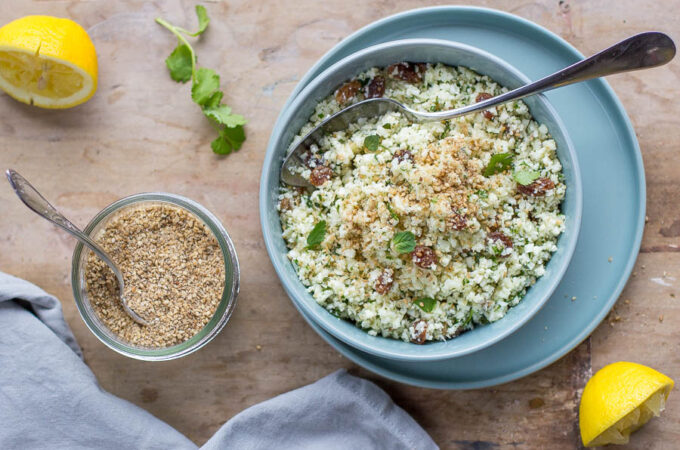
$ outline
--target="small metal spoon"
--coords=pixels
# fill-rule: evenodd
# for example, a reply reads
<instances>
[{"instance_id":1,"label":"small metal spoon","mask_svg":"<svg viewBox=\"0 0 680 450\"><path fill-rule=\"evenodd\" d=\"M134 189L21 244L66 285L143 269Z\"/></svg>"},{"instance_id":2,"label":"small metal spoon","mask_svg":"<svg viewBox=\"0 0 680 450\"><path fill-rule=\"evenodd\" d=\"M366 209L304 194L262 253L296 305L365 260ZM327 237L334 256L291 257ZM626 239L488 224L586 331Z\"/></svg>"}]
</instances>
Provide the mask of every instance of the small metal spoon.
<instances>
[{"instance_id":1,"label":"small metal spoon","mask_svg":"<svg viewBox=\"0 0 680 450\"><path fill-rule=\"evenodd\" d=\"M122 274L118 267L101 247L87 235L69 221L48 202L29 182L18 173L11 169L7 169L6 174L12 188L25 205L39 215L63 229L72 235L82 243L88 247L111 268L118 281L120 299L124 310L134 321L147 326L148 322L141 317L129 307L124 296L124 282Z\"/></svg>"},{"instance_id":2,"label":"small metal spoon","mask_svg":"<svg viewBox=\"0 0 680 450\"><path fill-rule=\"evenodd\" d=\"M495 106L560 87L575 83L618 73L660 66L672 60L676 51L674 43L670 37L661 32L645 32L630 37L598 53L539 80L495 97L470 105L452 110L436 112L422 112L414 110L397 101L386 98L377 98L365 100L352 105L335 114L317 126L291 149L283 163L280 178L282 182L294 186L313 187L309 181L300 176L299 171L293 170L304 164L302 156L312 144L317 143L324 134L340 131L346 129L359 118L378 116L390 111L400 112L411 122L441 121L488 109Z\"/></svg>"}]
</instances>

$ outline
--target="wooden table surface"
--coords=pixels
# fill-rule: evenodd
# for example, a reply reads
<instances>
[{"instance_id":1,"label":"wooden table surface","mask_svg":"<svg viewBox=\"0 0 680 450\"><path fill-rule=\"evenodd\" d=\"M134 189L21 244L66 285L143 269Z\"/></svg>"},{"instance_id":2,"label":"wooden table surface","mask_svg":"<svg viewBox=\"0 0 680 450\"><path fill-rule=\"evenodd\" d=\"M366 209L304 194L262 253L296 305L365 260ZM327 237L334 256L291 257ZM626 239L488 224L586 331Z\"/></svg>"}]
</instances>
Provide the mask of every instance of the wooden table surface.
<instances>
[{"instance_id":1,"label":"wooden table surface","mask_svg":"<svg viewBox=\"0 0 680 450\"><path fill-rule=\"evenodd\" d=\"M680 212L679 207L680 143L680 62L659 69L617 76L609 80L633 121L641 145L647 176L647 226L635 271L613 312L583 344L553 365L524 379L492 388L467 391L436 391L401 385L357 367L324 342L301 318L283 291L265 251L258 218L258 182L268 136L280 109L298 80L320 56L348 34L381 17L425 4L414 0L388 2L289 0L268 3L238 0L205 3L213 22L203 39L195 46L202 65L219 71L228 104L249 119L247 141L240 152L225 158L216 157L208 147L214 132L190 100L189 87L170 81L163 61L175 45L174 38L152 21L158 15L178 24L195 25L192 1L1 1L0 24L27 14L48 14L73 18L89 30L97 48L100 72L98 92L88 104L66 111L48 111L22 105L0 94L0 168L13 167L25 175L78 225L85 225L102 207L121 197L142 191L168 191L194 198L219 216L235 241L242 268L240 303L226 329L206 348L181 360L162 363L137 362L110 351L87 330L74 307L69 279L74 240L23 207L4 182L0 181L0 270L32 281L62 299L66 318L84 350L86 360L104 389L143 407L201 445L228 419L248 406L309 383L341 367L378 383L445 448L470 449L511 448L580 448L577 411L580 393L588 376L607 363L626 359L650 365L680 381L680 280ZM680 37L680 0L642 3L636 0L580 1L497 1L476 2L483 6L503 9L541 24L589 54L633 33L655 29ZM630 448L676 448L680 437L680 393L672 392L665 414L634 435Z\"/></svg>"}]
</instances>

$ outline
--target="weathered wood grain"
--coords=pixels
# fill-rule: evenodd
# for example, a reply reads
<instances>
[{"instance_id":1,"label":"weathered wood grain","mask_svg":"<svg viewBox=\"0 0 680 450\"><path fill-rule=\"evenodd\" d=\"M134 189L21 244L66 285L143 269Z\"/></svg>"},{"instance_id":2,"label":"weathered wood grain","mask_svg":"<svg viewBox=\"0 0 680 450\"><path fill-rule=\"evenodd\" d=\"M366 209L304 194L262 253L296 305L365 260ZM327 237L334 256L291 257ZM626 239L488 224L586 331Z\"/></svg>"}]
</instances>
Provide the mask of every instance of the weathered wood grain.
<instances>
[{"instance_id":1,"label":"weathered wood grain","mask_svg":"<svg viewBox=\"0 0 680 450\"><path fill-rule=\"evenodd\" d=\"M284 294L268 260L259 229L257 193L261 165L270 131L281 107L297 81L322 54L349 33L382 16L424 5L416 0L386 2L290 0L275 2L224 1L206 3L214 22L197 47L201 64L219 71L229 105L250 119L247 142L239 153L226 158L214 157L208 146L214 132L189 100L189 88L170 81L162 62L174 45L174 39L152 22L157 15L182 23L193 23L193 2L6 0L0 3L0 24L27 14L48 14L72 17L89 29L97 47L100 66L99 92L88 104L68 111L42 111L19 104L0 94L0 168L13 167L27 176L78 224L83 225L105 205L127 194L152 190L176 192L199 201L220 217L233 236L242 266L242 291L236 311L225 331L204 350L178 361L151 364L130 360L109 351L90 334L76 313L69 283L70 257L75 242L21 206L8 187L0 182L0 270L28 279L63 299L66 317L83 347L87 361L104 388L143 407L201 444L225 421L244 408L317 379L340 367L375 381L422 424L443 448L466 449L507 448L579 448L577 412L579 393L591 372L616 360L632 360L651 365L680 381L680 289L680 212L679 208L680 142L680 65L677 61L661 69L618 76L610 80L635 125L646 166L649 220L636 270L613 313L586 342L557 363L525 379L494 388L461 392L441 392L401 385L373 375L341 357L306 325ZM676 15L680 2L520 0L470 2L509 11L548 27L588 54L635 32L658 29L680 38ZM671 449L680 438L680 394L673 392L665 414L635 435L629 448Z\"/></svg>"}]
</instances>

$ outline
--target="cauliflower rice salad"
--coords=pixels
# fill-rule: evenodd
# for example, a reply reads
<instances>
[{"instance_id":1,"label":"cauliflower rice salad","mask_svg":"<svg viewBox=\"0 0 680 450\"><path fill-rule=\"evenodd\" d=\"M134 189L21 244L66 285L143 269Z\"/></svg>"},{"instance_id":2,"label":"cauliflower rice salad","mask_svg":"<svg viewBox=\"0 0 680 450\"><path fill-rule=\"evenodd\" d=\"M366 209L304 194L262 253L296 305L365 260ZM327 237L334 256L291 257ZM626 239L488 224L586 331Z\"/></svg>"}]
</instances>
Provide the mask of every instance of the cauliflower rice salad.
<instances>
[{"instance_id":1,"label":"cauliflower rice salad","mask_svg":"<svg viewBox=\"0 0 680 450\"><path fill-rule=\"evenodd\" d=\"M307 151L302 173L317 189L304 189L282 185L278 202L284 238L289 248L288 254L301 280L318 303L338 317L351 320L369 333L416 343L452 338L477 325L500 320L512 306L519 303L529 287L543 274L565 224L559 206L566 193L555 144L546 127L535 122L524 102L516 101L489 110L442 122L412 124L396 111L359 121L346 130L327 135ZM372 68L342 86L318 104L308 124L298 133L297 141L326 118L350 104L372 97L390 97L419 110L432 111L451 109L486 99L508 90L488 78L466 68L402 62L383 69Z\"/></svg>"}]
</instances>

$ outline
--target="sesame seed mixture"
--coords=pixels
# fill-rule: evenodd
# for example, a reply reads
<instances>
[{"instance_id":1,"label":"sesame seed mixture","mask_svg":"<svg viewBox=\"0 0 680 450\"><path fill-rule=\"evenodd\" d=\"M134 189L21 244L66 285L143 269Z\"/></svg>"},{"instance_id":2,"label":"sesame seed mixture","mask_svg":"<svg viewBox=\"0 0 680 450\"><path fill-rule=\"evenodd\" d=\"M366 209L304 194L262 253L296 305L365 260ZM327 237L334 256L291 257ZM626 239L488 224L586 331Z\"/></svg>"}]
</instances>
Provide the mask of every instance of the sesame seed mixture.
<instances>
[{"instance_id":1,"label":"sesame seed mixture","mask_svg":"<svg viewBox=\"0 0 680 450\"><path fill-rule=\"evenodd\" d=\"M565 224L560 208L566 188L562 181L562 167L556 155L556 145L545 126L535 122L524 102L515 101L477 113L446 121L418 124L410 123L398 111L359 120L346 130L326 135L304 155L305 166L300 171L317 189L302 189L281 185L279 206L283 235L298 276L318 303L340 318L351 320L369 333L416 343L452 338L476 326L498 320L523 298L528 288L543 274ZM388 96L419 110L432 111L451 109L478 102L508 91L497 83L466 68L434 64L397 63L384 69L372 68L339 87L334 94L320 102L296 141L327 117L353 103L369 98Z\"/></svg>"},{"instance_id":2,"label":"sesame seed mixture","mask_svg":"<svg viewBox=\"0 0 680 450\"><path fill-rule=\"evenodd\" d=\"M200 331L212 318L222 297L225 280L225 268L223 254L215 237L202 221L184 209L166 204L153 204L123 210L110 220L95 238L119 266L125 283L125 297L131 309L148 321L150 325L142 325L135 322L126 314L120 303L116 278L108 266L93 253L89 251L85 273L87 295L96 314L103 324L123 340L135 346L149 348L164 348L184 342Z\"/></svg>"}]
</instances>

